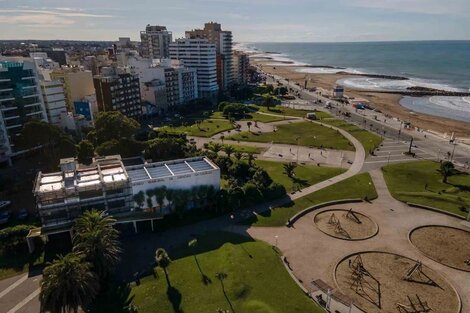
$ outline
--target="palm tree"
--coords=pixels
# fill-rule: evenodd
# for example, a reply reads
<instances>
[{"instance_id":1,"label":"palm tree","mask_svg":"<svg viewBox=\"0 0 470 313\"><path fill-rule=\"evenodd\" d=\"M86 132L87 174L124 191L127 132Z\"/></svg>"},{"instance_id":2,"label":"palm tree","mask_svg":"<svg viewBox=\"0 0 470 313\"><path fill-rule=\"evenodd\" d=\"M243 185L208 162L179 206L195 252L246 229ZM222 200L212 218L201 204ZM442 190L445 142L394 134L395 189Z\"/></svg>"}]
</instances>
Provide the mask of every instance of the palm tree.
<instances>
[{"instance_id":1,"label":"palm tree","mask_svg":"<svg viewBox=\"0 0 470 313\"><path fill-rule=\"evenodd\" d=\"M243 156L244 155L240 152L235 152L234 155L237 160L240 161Z\"/></svg>"},{"instance_id":2,"label":"palm tree","mask_svg":"<svg viewBox=\"0 0 470 313\"><path fill-rule=\"evenodd\" d=\"M154 191L154 192L157 202L159 206L160 211L162 214L162 209L164 204L164 200L166 196L167 192L166 186L161 186L163 187L157 188Z\"/></svg>"},{"instance_id":3,"label":"palm tree","mask_svg":"<svg viewBox=\"0 0 470 313\"><path fill-rule=\"evenodd\" d=\"M170 283L167 270L168 266L170 265L172 261L169 256L167 252L164 248L158 248L155 253L155 259L157 266L159 266L164 271L167 282L170 287Z\"/></svg>"},{"instance_id":4,"label":"palm tree","mask_svg":"<svg viewBox=\"0 0 470 313\"><path fill-rule=\"evenodd\" d=\"M286 163L283 165L284 169L284 173L290 178L293 178L294 174L295 174L294 171L297 166L295 163L291 162L290 163Z\"/></svg>"},{"instance_id":5,"label":"palm tree","mask_svg":"<svg viewBox=\"0 0 470 313\"><path fill-rule=\"evenodd\" d=\"M222 150L222 146L221 144L216 142L217 143L213 143L210 147L210 151L211 150L216 153L217 153Z\"/></svg>"},{"instance_id":6,"label":"palm tree","mask_svg":"<svg viewBox=\"0 0 470 313\"><path fill-rule=\"evenodd\" d=\"M96 210L87 211L80 217L76 219L73 229L75 234L73 238L73 252L82 256L87 261L91 262L94 270L100 278L105 279L120 260L120 255L122 251L120 247L119 237L119 233L113 226L115 220Z\"/></svg>"},{"instance_id":7,"label":"palm tree","mask_svg":"<svg viewBox=\"0 0 470 313\"><path fill-rule=\"evenodd\" d=\"M454 174L454 166L452 162L448 161L445 161L441 163L440 168L440 172L443 177L443 183L447 183L447 181L448 177Z\"/></svg>"},{"instance_id":8,"label":"palm tree","mask_svg":"<svg viewBox=\"0 0 470 313\"><path fill-rule=\"evenodd\" d=\"M231 154L235 152L235 148L231 145L227 145L225 146L224 146L223 150L227 155L230 159Z\"/></svg>"},{"instance_id":9,"label":"palm tree","mask_svg":"<svg viewBox=\"0 0 470 313\"><path fill-rule=\"evenodd\" d=\"M252 122L250 121L248 121L247 124L248 130L251 131Z\"/></svg>"},{"instance_id":10,"label":"palm tree","mask_svg":"<svg viewBox=\"0 0 470 313\"><path fill-rule=\"evenodd\" d=\"M170 209L170 212L173 208L173 204L175 197L175 190L173 189L167 189L166 194L166 198L168 202L168 205Z\"/></svg>"},{"instance_id":11,"label":"palm tree","mask_svg":"<svg viewBox=\"0 0 470 313\"><path fill-rule=\"evenodd\" d=\"M153 208L153 199L152 199L154 194L154 190L149 189L149 190L146 191L147 199L147 204L149 208Z\"/></svg>"},{"instance_id":12,"label":"palm tree","mask_svg":"<svg viewBox=\"0 0 470 313\"><path fill-rule=\"evenodd\" d=\"M139 208L142 208L143 205L145 200L145 195L143 191L138 192L140 193L135 194L133 198L134 202L138 205Z\"/></svg>"},{"instance_id":13,"label":"palm tree","mask_svg":"<svg viewBox=\"0 0 470 313\"><path fill-rule=\"evenodd\" d=\"M70 253L64 257L60 255L44 269L39 298L41 303L41 311L48 311L52 313L78 312L79 307L85 307L90 304L99 292L99 279L91 270L91 264L83 260L76 254Z\"/></svg>"},{"instance_id":14,"label":"palm tree","mask_svg":"<svg viewBox=\"0 0 470 313\"><path fill-rule=\"evenodd\" d=\"M252 166L253 162L255 159L255 157L253 153L248 153L246 156L248 161L248 165L251 166Z\"/></svg>"}]
</instances>

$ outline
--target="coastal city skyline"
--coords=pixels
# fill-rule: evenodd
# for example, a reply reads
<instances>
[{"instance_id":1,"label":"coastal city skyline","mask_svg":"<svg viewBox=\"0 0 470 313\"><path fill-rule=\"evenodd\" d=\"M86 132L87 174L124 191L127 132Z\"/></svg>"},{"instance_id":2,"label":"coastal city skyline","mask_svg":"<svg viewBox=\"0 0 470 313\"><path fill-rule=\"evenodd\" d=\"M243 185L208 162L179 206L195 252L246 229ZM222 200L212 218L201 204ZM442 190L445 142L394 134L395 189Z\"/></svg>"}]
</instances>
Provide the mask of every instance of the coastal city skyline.
<instances>
[{"instance_id":1,"label":"coastal city skyline","mask_svg":"<svg viewBox=\"0 0 470 313\"><path fill-rule=\"evenodd\" d=\"M192 1L180 0L169 3L162 1L139 1L135 3L126 1L82 1L79 8L74 1L22 1L2 0L0 4L0 25L2 29L0 39L58 39L81 40L113 40L118 36L125 36L137 41L136 33L143 21L166 25L172 30L176 38L183 37L188 25L198 25L209 20L221 22L237 34L236 42L337 42L370 41L431 40L470 40L470 2L461 0L439 1L405 0L384 0L380 1L360 0L307 1L303 0L288 1L204 0Z\"/></svg>"},{"instance_id":2,"label":"coastal city skyline","mask_svg":"<svg viewBox=\"0 0 470 313\"><path fill-rule=\"evenodd\" d=\"M284 313L462 313L470 309L470 220L470 4L464 1L410 0L193 0L153 1L93 0L0 0L0 313L117 313L244 313L261 312Z\"/></svg>"}]
</instances>

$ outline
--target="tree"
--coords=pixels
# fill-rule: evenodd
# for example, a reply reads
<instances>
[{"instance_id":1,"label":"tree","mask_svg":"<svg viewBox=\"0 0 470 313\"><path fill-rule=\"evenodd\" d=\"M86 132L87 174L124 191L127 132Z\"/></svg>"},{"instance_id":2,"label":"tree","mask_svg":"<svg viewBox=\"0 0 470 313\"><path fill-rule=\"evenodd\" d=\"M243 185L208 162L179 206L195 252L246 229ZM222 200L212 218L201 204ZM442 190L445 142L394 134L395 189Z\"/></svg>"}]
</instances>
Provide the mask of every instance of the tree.
<instances>
[{"instance_id":1,"label":"tree","mask_svg":"<svg viewBox=\"0 0 470 313\"><path fill-rule=\"evenodd\" d=\"M90 164L94 155L94 148L92 144L92 143L87 140L82 140L78 145L78 154L77 159L78 157L78 162L84 164Z\"/></svg>"},{"instance_id":2,"label":"tree","mask_svg":"<svg viewBox=\"0 0 470 313\"><path fill-rule=\"evenodd\" d=\"M227 117L239 118L243 118L248 110L246 105L239 103L231 103L229 104L224 106L222 111L224 116Z\"/></svg>"},{"instance_id":3,"label":"tree","mask_svg":"<svg viewBox=\"0 0 470 313\"><path fill-rule=\"evenodd\" d=\"M172 137L163 138L159 137L149 141L146 149L144 153L154 161L161 161L170 159L181 158L187 156L188 149L186 140L182 138L170 138Z\"/></svg>"},{"instance_id":4,"label":"tree","mask_svg":"<svg viewBox=\"0 0 470 313\"><path fill-rule=\"evenodd\" d=\"M271 95L263 95L263 105L266 106L269 111L271 110L271 106L272 108L275 104L275 100L273 96Z\"/></svg>"},{"instance_id":5,"label":"tree","mask_svg":"<svg viewBox=\"0 0 470 313\"><path fill-rule=\"evenodd\" d=\"M84 308L92 302L99 292L99 279L91 270L91 264L83 260L76 254L70 253L64 257L60 255L44 269L39 298L41 303L41 311L48 311L52 313L78 312L79 307Z\"/></svg>"},{"instance_id":6,"label":"tree","mask_svg":"<svg viewBox=\"0 0 470 313\"><path fill-rule=\"evenodd\" d=\"M161 212L164 204L164 202L167 192L167 190L166 186L162 186L162 187L155 189L154 193L158 204L160 209Z\"/></svg>"},{"instance_id":7,"label":"tree","mask_svg":"<svg viewBox=\"0 0 470 313\"><path fill-rule=\"evenodd\" d=\"M211 143L213 144L209 145L211 151L216 152L214 153L218 153L223 148L221 144L216 142L217 143Z\"/></svg>"},{"instance_id":8,"label":"tree","mask_svg":"<svg viewBox=\"0 0 470 313\"><path fill-rule=\"evenodd\" d=\"M242 159L243 155L241 152L236 152L235 151L234 156L238 162L239 161Z\"/></svg>"},{"instance_id":9,"label":"tree","mask_svg":"<svg viewBox=\"0 0 470 313\"><path fill-rule=\"evenodd\" d=\"M136 132L140 126L138 122L131 118L127 117L120 112L116 111L111 111L107 112L102 112L98 114L96 119L95 124L96 139L98 144L114 139L118 140L121 138L131 138Z\"/></svg>"},{"instance_id":10,"label":"tree","mask_svg":"<svg viewBox=\"0 0 470 313\"><path fill-rule=\"evenodd\" d=\"M119 232L112 226L116 221L102 212L95 210L90 211L86 211L83 215L76 219L73 228L74 232L73 243L74 244L73 251L78 254L83 256L84 259L92 263L93 269L101 279L107 278L110 273L120 260L121 250L119 240Z\"/></svg>"},{"instance_id":11,"label":"tree","mask_svg":"<svg viewBox=\"0 0 470 313\"><path fill-rule=\"evenodd\" d=\"M75 157L77 154L77 148L75 143L70 137L66 136L62 136L59 140L58 145L58 153L60 158L64 158Z\"/></svg>"},{"instance_id":12,"label":"tree","mask_svg":"<svg viewBox=\"0 0 470 313\"><path fill-rule=\"evenodd\" d=\"M255 161L255 157L253 153L247 153L247 157L246 157L248 161L248 163L251 167L253 164L254 159Z\"/></svg>"},{"instance_id":13,"label":"tree","mask_svg":"<svg viewBox=\"0 0 470 313\"><path fill-rule=\"evenodd\" d=\"M143 191L141 191L139 192L133 196L133 197L134 202L138 205L139 209L140 207L141 209L144 204L145 199L145 195Z\"/></svg>"},{"instance_id":14,"label":"tree","mask_svg":"<svg viewBox=\"0 0 470 313\"><path fill-rule=\"evenodd\" d=\"M223 151L226 153L229 158L230 158L231 154L235 152L235 148L231 145L227 145L223 147Z\"/></svg>"},{"instance_id":15,"label":"tree","mask_svg":"<svg viewBox=\"0 0 470 313\"><path fill-rule=\"evenodd\" d=\"M443 177L443 183L447 183L448 177L454 174L455 170L454 165L452 162L448 161L445 161L441 163L440 168L440 172Z\"/></svg>"},{"instance_id":16,"label":"tree","mask_svg":"<svg viewBox=\"0 0 470 313\"><path fill-rule=\"evenodd\" d=\"M282 166L284 167L284 172L289 178L293 178L294 174L295 175L294 171L297 166L298 165L292 162L288 162L290 163L286 163Z\"/></svg>"},{"instance_id":17,"label":"tree","mask_svg":"<svg viewBox=\"0 0 470 313\"><path fill-rule=\"evenodd\" d=\"M252 180L258 187L261 187L265 188L267 187L273 182L271 178L267 172L263 169L262 168L258 168L254 174Z\"/></svg>"},{"instance_id":18,"label":"tree","mask_svg":"<svg viewBox=\"0 0 470 313\"><path fill-rule=\"evenodd\" d=\"M165 275L168 285L170 285L167 269L171 263L172 262L168 254L164 248L158 248L155 253L155 259L157 266L159 266L164 271Z\"/></svg>"},{"instance_id":19,"label":"tree","mask_svg":"<svg viewBox=\"0 0 470 313\"><path fill-rule=\"evenodd\" d=\"M248 130L251 131L252 122L250 121L248 121L247 124Z\"/></svg>"},{"instance_id":20,"label":"tree","mask_svg":"<svg viewBox=\"0 0 470 313\"><path fill-rule=\"evenodd\" d=\"M243 186L245 196L248 201L252 203L255 203L261 199L261 194L258 188L255 184L248 182Z\"/></svg>"}]
</instances>

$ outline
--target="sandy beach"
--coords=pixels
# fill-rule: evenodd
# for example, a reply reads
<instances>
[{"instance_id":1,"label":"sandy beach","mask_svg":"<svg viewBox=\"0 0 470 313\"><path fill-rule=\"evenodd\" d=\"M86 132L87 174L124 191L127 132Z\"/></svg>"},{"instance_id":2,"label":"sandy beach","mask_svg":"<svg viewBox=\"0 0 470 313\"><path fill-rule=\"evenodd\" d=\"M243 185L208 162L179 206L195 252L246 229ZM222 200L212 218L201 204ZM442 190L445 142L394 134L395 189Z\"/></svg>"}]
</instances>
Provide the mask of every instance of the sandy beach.
<instances>
[{"instance_id":1,"label":"sandy beach","mask_svg":"<svg viewBox=\"0 0 470 313\"><path fill-rule=\"evenodd\" d=\"M408 121L414 126L427 130L431 130L436 132L449 134L454 131L457 136L464 137L470 137L470 123L419 113L415 113L401 106L399 102L402 97L401 94L365 91L345 88L345 94L350 97L359 98L368 100L370 105L380 110L385 113L404 121ZM260 65L264 71L271 74L278 75L290 80L304 85L305 80L308 80L307 88L318 87L330 91L337 81L344 78L353 77L352 75L342 74L320 74L302 73L295 71L301 67L281 65L283 66L272 66L273 60L250 59L250 61L255 64Z\"/></svg>"}]
</instances>

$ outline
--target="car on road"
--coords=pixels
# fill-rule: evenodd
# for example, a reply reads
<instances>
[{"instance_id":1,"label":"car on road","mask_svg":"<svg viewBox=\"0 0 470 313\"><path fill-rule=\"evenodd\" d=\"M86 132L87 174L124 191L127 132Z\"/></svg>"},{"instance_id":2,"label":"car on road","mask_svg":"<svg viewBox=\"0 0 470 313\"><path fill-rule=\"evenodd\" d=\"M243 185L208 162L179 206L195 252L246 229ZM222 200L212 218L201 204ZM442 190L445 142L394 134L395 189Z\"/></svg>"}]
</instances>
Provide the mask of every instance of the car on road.
<instances>
[{"instance_id":1,"label":"car on road","mask_svg":"<svg viewBox=\"0 0 470 313\"><path fill-rule=\"evenodd\" d=\"M6 208L7 207L11 204L11 201L7 201L3 200L4 201L0 201L0 209Z\"/></svg>"},{"instance_id":2,"label":"car on road","mask_svg":"<svg viewBox=\"0 0 470 313\"><path fill-rule=\"evenodd\" d=\"M17 219L20 220L26 220L28 218L29 214L27 210L27 209L24 208L22 209L18 212Z\"/></svg>"},{"instance_id":3,"label":"car on road","mask_svg":"<svg viewBox=\"0 0 470 313\"><path fill-rule=\"evenodd\" d=\"M0 212L0 224L6 224L9 220L10 216L10 212L8 211L4 211Z\"/></svg>"}]
</instances>

